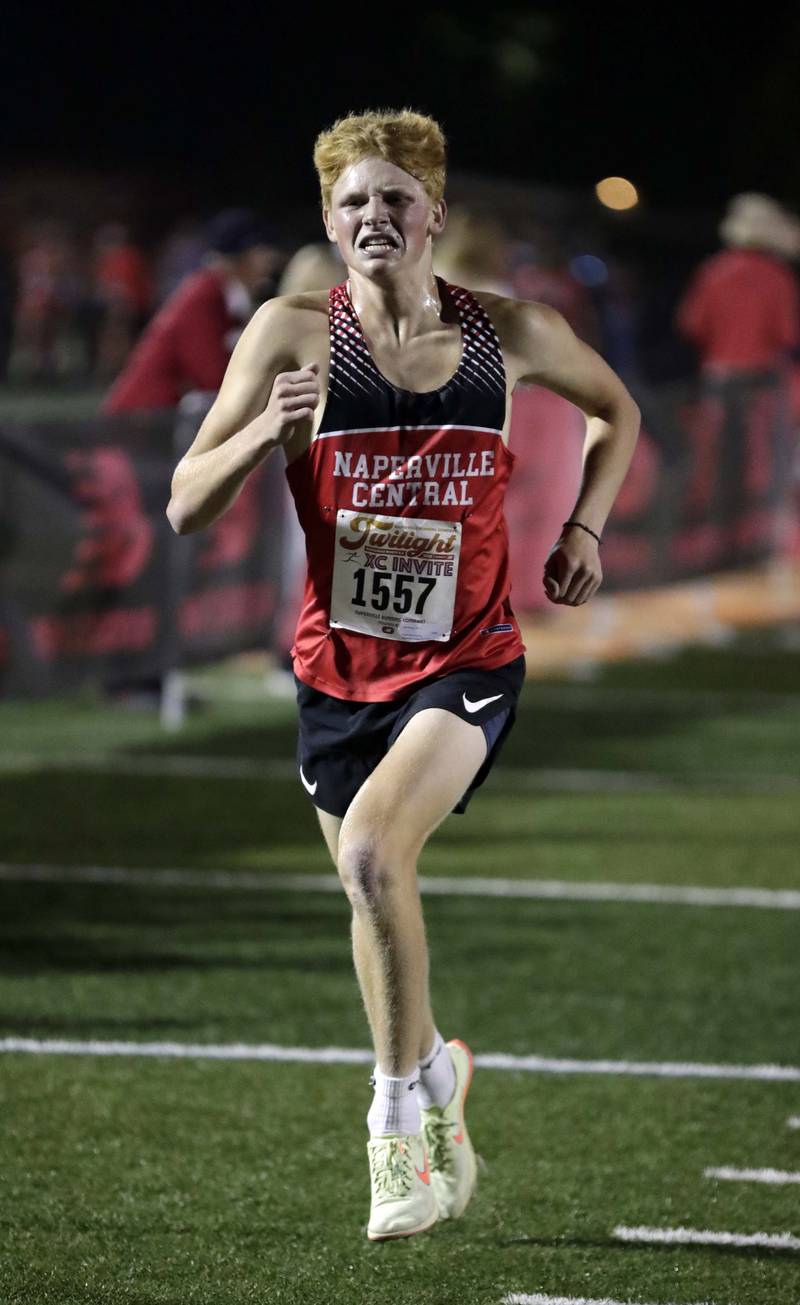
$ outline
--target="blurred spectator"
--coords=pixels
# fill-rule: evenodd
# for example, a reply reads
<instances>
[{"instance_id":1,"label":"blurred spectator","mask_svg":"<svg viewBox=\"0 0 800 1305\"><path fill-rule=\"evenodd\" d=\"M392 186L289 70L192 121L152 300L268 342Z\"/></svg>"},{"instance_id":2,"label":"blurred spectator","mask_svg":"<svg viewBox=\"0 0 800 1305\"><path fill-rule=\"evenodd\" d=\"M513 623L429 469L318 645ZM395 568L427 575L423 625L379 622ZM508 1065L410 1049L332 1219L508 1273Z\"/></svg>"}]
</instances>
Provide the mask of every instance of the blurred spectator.
<instances>
[{"instance_id":1,"label":"blurred spectator","mask_svg":"<svg viewBox=\"0 0 800 1305\"><path fill-rule=\"evenodd\" d=\"M14 349L21 371L34 380L52 380L62 368L62 356L73 303L77 276L75 250L65 230L56 222L42 222L35 226L18 259L16 271L17 293L14 314Z\"/></svg>"},{"instance_id":2,"label":"blurred spectator","mask_svg":"<svg viewBox=\"0 0 800 1305\"><path fill-rule=\"evenodd\" d=\"M190 391L216 391L221 384L234 345L256 305L271 286L282 257L269 229L257 214L248 209L233 209L220 212L207 227L207 266L185 279L148 325L124 369L104 401L103 411L113 414L173 407ZM137 707L158 707L162 685L160 676L132 681L127 679L107 684L107 691L116 701Z\"/></svg>"},{"instance_id":3,"label":"blurred spectator","mask_svg":"<svg viewBox=\"0 0 800 1305\"><path fill-rule=\"evenodd\" d=\"M185 279L149 324L103 404L106 413L174 407L189 390L216 391L220 386L236 340L283 259L271 232L257 214L247 209L224 210L210 223L206 233L209 250L206 267Z\"/></svg>"},{"instance_id":4,"label":"blurred spectator","mask_svg":"<svg viewBox=\"0 0 800 1305\"><path fill-rule=\"evenodd\" d=\"M736 546L757 535L758 517L748 506L759 492L771 491L776 501L774 524L776 546L785 551L790 545L788 492L791 479L790 359L800 344L800 304L797 282L789 261L800 252L799 225L777 202L767 196L748 193L734 197L719 230L725 249L705 261L696 272L679 305L676 317L677 328L697 348L703 384L693 420L694 464L693 503L703 502L706 527L716 531L722 540ZM702 470L713 464L717 470L715 492L710 497L705 487L713 482Z\"/></svg>"},{"instance_id":5,"label":"blurred spectator","mask_svg":"<svg viewBox=\"0 0 800 1305\"><path fill-rule=\"evenodd\" d=\"M184 219L175 226L162 243L156 261L156 301L159 306L169 298L188 276L200 269L208 251L208 247L200 221L193 219Z\"/></svg>"},{"instance_id":6,"label":"blurred spectator","mask_svg":"<svg viewBox=\"0 0 800 1305\"><path fill-rule=\"evenodd\" d=\"M508 246L502 227L491 217L471 213L458 205L449 210L444 231L436 241L434 248L434 270L447 281L470 289L506 295L512 293L508 277Z\"/></svg>"},{"instance_id":7,"label":"blurred spectator","mask_svg":"<svg viewBox=\"0 0 800 1305\"><path fill-rule=\"evenodd\" d=\"M153 303L153 282L149 261L141 249L132 242L127 228L121 223L109 223L99 228L93 237L92 276L94 299L99 309L95 361L97 375L101 379L109 379L117 375L125 363L134 341L144 325Z\"/></svg>"},{"instance_id":8,"label":"blurred spectator","mask_svg":"<svg viewBox=\"0 0 800 1305\"><path fill-rule=\"evenodd\" d=\"M526 247L524 259L514 268L512 284L514 297L544 303L561 313L578 336L593 347L599 345L599 333L596 313L591 295L585 285L574 276L570 267L566 251L556 234L542 227L537 233L534 244Z\"/></svg>"},{"instance_id":9,"label":"blurred spectator","mask_svg":"<svg viewBox=\"0 0 800 1305\"><path fill-rule=\"evenodd\" d=\"M312 243L303 246L295 252L283 272L278 287L278 294L282 296L316 290L328 289L342 282L346 277L346 268L338 252L338 246L319 243Z\"/></svg>"},{"instance_id":10,"label":"blurred spectator","mask_svg":"<svg viewBox=\"0 0 800 1305\"><path fill-rule=\"evenodd\" d=\"M742 194L732 199L719 233L727 248L701 263L678 307L676 319L678 330L696 346L703 372L719 376L775 369L785 363L791 351L800 346L800 311L797 282L788 260L800 253L797 222L774 200L759 194Z\"/></svg>"}]
</instances>

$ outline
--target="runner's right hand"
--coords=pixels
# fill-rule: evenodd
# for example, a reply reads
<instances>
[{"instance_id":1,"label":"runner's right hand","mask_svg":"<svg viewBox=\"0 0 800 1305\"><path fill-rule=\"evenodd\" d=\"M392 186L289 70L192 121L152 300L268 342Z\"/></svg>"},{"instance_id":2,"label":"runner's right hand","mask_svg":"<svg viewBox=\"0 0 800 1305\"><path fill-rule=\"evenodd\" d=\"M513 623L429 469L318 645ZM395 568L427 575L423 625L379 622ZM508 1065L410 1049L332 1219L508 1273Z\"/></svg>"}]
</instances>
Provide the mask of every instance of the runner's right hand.
<instances>
[{"instance_id":1,"label":"runner's right hand","mask_svg":"<svg viewBox=\"0 0 800 1305\"><path fill-rule=\"evenodd\" d=\"M298 423L312 419L320 399L319 364L313 363L297 371L280 373L275 379L263 417L272 431L278 443L285 443Z\"/></svg>"}]
</instances>

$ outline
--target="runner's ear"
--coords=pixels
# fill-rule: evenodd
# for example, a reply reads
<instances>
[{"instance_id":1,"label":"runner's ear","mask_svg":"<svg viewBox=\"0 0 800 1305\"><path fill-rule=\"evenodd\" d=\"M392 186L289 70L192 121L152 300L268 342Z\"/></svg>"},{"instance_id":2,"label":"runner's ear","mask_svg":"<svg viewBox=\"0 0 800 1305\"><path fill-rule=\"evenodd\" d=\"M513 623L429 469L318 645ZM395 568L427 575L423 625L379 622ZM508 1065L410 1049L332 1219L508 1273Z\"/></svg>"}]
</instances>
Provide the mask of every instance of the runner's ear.
<instances>
[{"instance_id":1,"label":"runner's ear","mask_svg":"<svg viewBox=\"0 0 800 1305\"><path fill-rule=\"evenodd\" d=\"M337 241L332 222L330 210L327 208L323 208L322 213L323 222L327 237L331 243L337 244Z\"/></svg>"},{"instance_id":2,"label":"runner's ear","mask_svg":"<svg viewBox=\"0 0 800 1305\"><path fill-rule=\"evenodd\" d=\"M429 234L436 236L440 235L445 226L447 211L447 206L445 201L443 199L432 205L429 223Z\"/></svg>"}]
</instances>

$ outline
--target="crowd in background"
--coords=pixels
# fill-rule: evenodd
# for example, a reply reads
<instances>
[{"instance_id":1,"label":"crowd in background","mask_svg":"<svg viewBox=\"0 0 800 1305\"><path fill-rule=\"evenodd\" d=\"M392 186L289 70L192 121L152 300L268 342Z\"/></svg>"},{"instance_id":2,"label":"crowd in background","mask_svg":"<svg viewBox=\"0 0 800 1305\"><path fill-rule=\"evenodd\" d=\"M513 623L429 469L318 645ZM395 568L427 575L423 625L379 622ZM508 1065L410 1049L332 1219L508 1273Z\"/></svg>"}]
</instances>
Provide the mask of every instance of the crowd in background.
<instances>
[{"instance_id":1,"label":"crowd in background","mask_svg":"<svg viewBox=\"0 0 800 1305\"><path fill-rule=\"evenodd\" d=\"M580 336L600 351L625 380L669 381L705 366L757 367L798 350L796 261L800 253L800 223L776 202L764 196L745 195L733 200L720 228L723 250L696 271L679 266L666 276L602 245L558 230L553 223L529 220L525 238L509 237L499 221L485 212L454 208L434 253L437 272L456 283L547 303L560 310ZM254 307L275 294L326 287L343 277L343 267L327 243L314 243L294 249L248 210L229 210L210 222L186 217L165 234L155 247L145 248L122 222L106 222L82 236L55 220L40 221L17 233L14 250L0 274L0 379L35 384L62 380L107 387L124 373L141 338L164 324L163 313L194 277L216 274L226 302L215 318L225 356ZM179 388L215 388L218 366L207 366L174 381ZM156 387L146 406L169 405L181 396ZM243 264L251 249L258 249L255 268Z\"/></svg>"},{"instance_id":2,"label":"crowd in background","mask_svg":"<svg viewBox=\"0 0 800 1305\"><path fill-rule=\"evenodd\" d=\"M17 234L15 254L3 280L4 316L10 323L0 369L3 378L34 382L71 379L102 383L110 382L122 369L134 344L153 315L186 277L201 267L208 247L201 222L190 219L177 224L154 250L146 250L122 222L103 223L92 232L77 234L65 224L54 220L39 220Z\"/></svg>"},{"instance_id":3,"label":"crowd in background","mask_svg":"<svg viewBox=\"0 0 800 1305\"><path fill-rule=\"evenodd\" d=\"M490 208L453 206L434 250L434 271L450 283L549 304L563 314L577 334L600 352L628 384L643 412L643 434L616 511L639 524L604 555L619 577L659 582L682 568L719 565L760 552L800 557L800 533L784 509L792 493L791 463L800 430L800 308L796 264L800 251L800 222L769 196L745 194L733 198L719 226L719 248L686 262L664 255L648 265L580 229L532 218L512 233ZM136 507L135 437L144 427L126 415L179 410L171 437L175 440L185 411L205 411L224 376L235 343L257 306L277 295L324 290L344 280L347 271L335 247L321 239L292 243L252 209L235 208L175 224L154 248L145 247L122 222L104 223L81 240L61 222L39 222L18 233L16 252L0 269L0 378L40 392L62 385L82 386L108 422L97 423L107 443L88 456L92 469L78 488L86 531L77 571L89 596L103 574L103 602L128 584L118 566L130 553L129 513ZM506 501L515 607L531 616L547 607L540 580L541 566L576 495L585 427L580 413L562 397L534 385L515 392L510 435L516 470ZM273 615L272 648L286 674L305 572L303 537L287 499L280 535L280 598ZM106 678L110 694L158 703L162 676L126 670L121 679ZM238 527L233 508L213 529L217 535L205 558L227 558ZM248 510L243 494L235 510Z\"/></svg>"}]
</instances>

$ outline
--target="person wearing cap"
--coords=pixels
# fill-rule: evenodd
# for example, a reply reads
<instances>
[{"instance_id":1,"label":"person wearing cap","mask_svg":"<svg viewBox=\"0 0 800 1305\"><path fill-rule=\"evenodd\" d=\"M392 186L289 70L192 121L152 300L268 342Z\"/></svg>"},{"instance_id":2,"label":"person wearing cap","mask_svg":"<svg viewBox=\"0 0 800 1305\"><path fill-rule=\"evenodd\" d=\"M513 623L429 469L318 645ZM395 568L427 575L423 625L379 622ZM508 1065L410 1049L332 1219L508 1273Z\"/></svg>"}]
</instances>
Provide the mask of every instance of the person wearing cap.
<instances>
[{"instance_id":1,"label":"person wearing cap","mask_svg":"<svg viewBox=\"0 0 800 1305\"><path fill-rule=\"evenodd\" d=\"M725 248L701 263L677 308L676 328L696 348L704 377L722 379L779 370L800 343L800 311L797 281L789 261L800 253L800 223L769 196L746 192L733 198L719 230Z\"/></svg>"},{"instance_id":2,"label":"person wearing cap","mask_svg":"<svg viewBox=\"0 0 800 1305\"><path fill-rule=\"evenodd\" d=\"M147 327L102 404L102 412L109 414L175 407L187 391L218 391L238 337L257 304L259 291L270 282L282 259L273 235L257 214L247 209L229 209L218 214L209 225L206 235L210 250L204 267L186 279L173 293Z\"/></svg>"},{"instance_id":3,"label":"person wearing cap","mask_svg":"<svg viewBox=\"0 0 800 1305\"><path fill-rule=\"evenodd\" d=\"M271 231L256 213L247 209L228 209L216 215L204 232L209 251L203 267L185 279L163 305L146 328L102 404L101 412L112 415L176 407L185 394L192 391L216 392L220 387L236 342L283 260ZM137 707L158 707L162 685L161 676L138 676L127 671L123 677L106 681L107 695L116 702ZM96 554L105 546L113 553L126 529L130 534L131 521L120 515L120 501L131 507L131 500L118 496L116 516L103 532L95 532L94 547Z\"/></svg>"},{"instance_id":4,"label":"person wearing cap","mask_svg":"<svg viewBox=\"0 0 800 1305\"><path fill-rule=\"evenodd\" d=\"M718 232L725 247L702 263L677 307L676 328L697 350L701 384L693 420L694 456L690 465L689 509L703 521L705 564L730 565L786 546L793 440L791 416L792 357L800 345L800 298L792 261L800 252L800 223L770 196L745 192L732 198Z\"/></svg>"}]
</instances>

